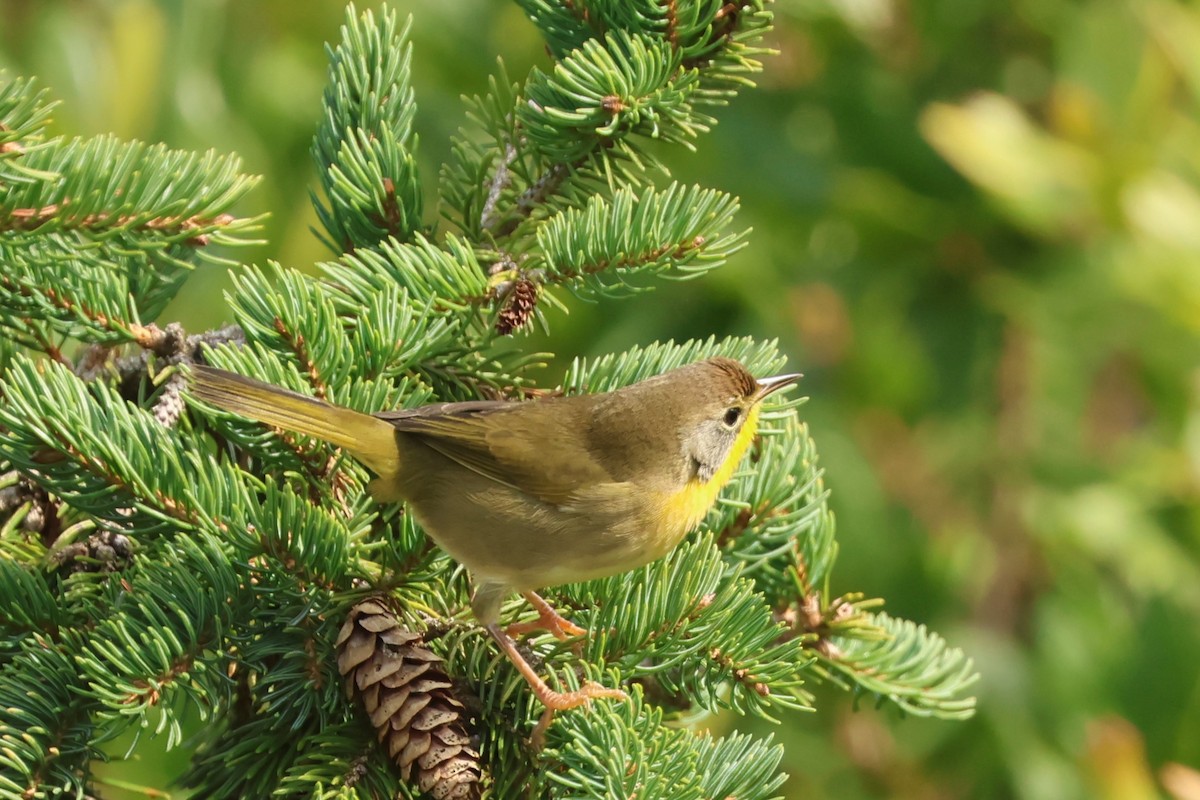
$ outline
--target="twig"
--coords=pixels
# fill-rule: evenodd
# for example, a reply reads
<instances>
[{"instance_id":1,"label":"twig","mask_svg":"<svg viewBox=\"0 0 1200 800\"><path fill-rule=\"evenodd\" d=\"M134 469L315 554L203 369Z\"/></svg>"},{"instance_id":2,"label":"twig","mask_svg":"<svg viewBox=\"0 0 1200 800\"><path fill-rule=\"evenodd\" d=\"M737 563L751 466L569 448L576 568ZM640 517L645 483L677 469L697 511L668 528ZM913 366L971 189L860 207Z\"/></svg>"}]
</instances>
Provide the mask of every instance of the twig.
<instances>
[{"instance_id":1,"label":"twig","mask_svg":"<svg viewBox=\"0 0 1200 800\"><path fill-rule=\"evenodd\" d=\"M503 191L511 182L511 177L508 168L518 154L512 143L506 143L502 160L497 164L496 169L489 186L489 191L480 216L480 225L483 230L490 230L496 223L496 206Z\"/></svg>"}]
</instances>

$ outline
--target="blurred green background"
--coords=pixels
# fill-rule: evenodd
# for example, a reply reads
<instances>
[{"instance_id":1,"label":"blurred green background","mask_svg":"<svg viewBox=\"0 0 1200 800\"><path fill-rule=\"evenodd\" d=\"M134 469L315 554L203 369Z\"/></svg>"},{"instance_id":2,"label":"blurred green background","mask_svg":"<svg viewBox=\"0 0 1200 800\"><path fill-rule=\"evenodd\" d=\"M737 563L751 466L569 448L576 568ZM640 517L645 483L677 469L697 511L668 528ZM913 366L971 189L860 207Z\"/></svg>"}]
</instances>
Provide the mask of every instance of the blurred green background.
<instances>
[{"instance_id":1,"label":"blurred green background","mask_svg":"<svg viewBox=\"0 0 1200 800\"><path fill-rule=\"evenodd\" d=\"M768 728L787 745L788 798L1200 798L1200 619L1200 11L1200 6L1157 0L1141 2L1041 0L782 0L761 87L740 97L695 153L670 154L675 177L739 194L751 243L716 274L625 301L571 305L570 316L551 311L551 336L528 342L567 358L663 339L733 333L777 338L805 379L806 407L838 516L841 553L833 589L885 597L892 613L922 621L974 656L981 673L979 714L967 724L907 719L828 689L818 689L819 711ZM232 255L306 269L327 256L311 233L309 148L324 78L323 42L336 38L343 0L76 0L0 0L0 69L39 77L63 103L55 115L56 132L84 136L106 132L188 148L238 152L264 181L241 212L270 212L261 245ZM508 3L463 0L392 5L413 14L421 167L430 191L463 112L459 94L482 92L499 55L514 78L548 59L533 27ZM223 322L224 270L200 269L165 316L197 331ZM130 780L154 784L173 762L144 753Z\"/></svg>"}]
</instances>

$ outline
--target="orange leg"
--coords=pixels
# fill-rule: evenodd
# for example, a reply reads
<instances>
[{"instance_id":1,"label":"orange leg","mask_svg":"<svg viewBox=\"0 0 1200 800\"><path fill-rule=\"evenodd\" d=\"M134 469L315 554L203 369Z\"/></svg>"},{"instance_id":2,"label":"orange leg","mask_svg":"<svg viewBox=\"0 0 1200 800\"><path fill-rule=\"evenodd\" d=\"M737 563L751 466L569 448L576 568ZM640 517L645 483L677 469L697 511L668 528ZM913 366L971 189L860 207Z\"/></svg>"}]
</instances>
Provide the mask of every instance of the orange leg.
<instances>
[{"instance_id":1,"label":"orange leg","mask_svg":"<svg viewBox=\"0 0 1200 800\"><path fill-rule=\"evenodd\" d=\"M504 629L508 636L515 637L528 633L541 630L548 631L560 640L584 635L586 631L560 615L541 597L533 591L522 592L522 595L533 608L538 611L539 616L537 620L523 623L515 623Z\"/></svg>"},{"instance_id":2,"label":"orange leg","mask_svg":"<svg viewBox=\"0 0 1200 800\"><path fill-rule=\"evenodd\" d=\"M512 638L497 624L489 624L486 628L532 689L535 695L546 708L531 737L534 748L540 750L544 739L544 734L552 719L555 711L572 709L588 703L594 698L606 698L620 700L628 699L627 694L619 689L611 689L590 681L585 683L577 690L570 692L558 692L548 686L519 652Z\"/></svg>"}]
</instances>

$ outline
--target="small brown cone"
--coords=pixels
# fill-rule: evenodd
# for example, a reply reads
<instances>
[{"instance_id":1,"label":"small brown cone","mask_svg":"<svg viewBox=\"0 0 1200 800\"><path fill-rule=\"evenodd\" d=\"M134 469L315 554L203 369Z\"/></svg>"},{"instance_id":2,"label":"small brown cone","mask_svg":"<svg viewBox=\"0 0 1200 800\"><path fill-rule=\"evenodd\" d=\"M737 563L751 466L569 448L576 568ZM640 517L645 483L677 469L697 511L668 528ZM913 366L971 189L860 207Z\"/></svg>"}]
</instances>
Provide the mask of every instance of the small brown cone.
<instances>
[{"instance_id":1,"label":"small brown cone","mask_svg":"<svg viewBox=\"0 0 1200 800\"><path fill-rule=\"evenodd\" d=\"M526 326L533 316L540 292L538 285L527 278L521 278L512 287L498 316L495 324L497 333L507 335Z\"/></svg>"},{"instance_id":2,"label":"small brown cone","mask_svg":"<svg viewBox=\"0 0 1200 800\"><path fill-rule=\"evenodd\" d=\"M373 599L361 602L352 609L337 638L339 671L346 681L347 695L358 694L385 750L397 764L405 781L415 780L420 789L436 800L475 800L480 797L481 766L479 753L472 747L466 724L466 708L454 695L453 683L442 667L442 659L423 646L421 635L406 629L384 601Z\"/></svg>"}]
</instances>

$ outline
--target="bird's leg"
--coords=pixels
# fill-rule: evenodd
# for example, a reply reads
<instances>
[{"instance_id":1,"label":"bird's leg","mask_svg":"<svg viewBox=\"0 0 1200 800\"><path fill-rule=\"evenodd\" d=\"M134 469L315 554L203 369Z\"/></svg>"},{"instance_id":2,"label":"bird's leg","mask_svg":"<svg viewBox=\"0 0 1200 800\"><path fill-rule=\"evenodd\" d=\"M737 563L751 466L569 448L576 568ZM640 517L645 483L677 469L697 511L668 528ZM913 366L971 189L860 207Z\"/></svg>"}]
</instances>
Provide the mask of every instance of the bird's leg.
<instances>
[{"instance_id":1,"label":"bird's leg","mask_svg":"<svg viewBox=\"0 0 1200 800\"><path fill-rule=\"evenodd\" d=\"M586 682L577 690L569 692L559 692L549 687L520 653L511 637L497 624L493 623L486 626L487 631L491 634L531 688L538 699L546 708L531 737L532 744L537 749L541 748L545 732L551 722L555 711L571 709L588 703L594 698L605 698L621 700L629 699L627 694L619 689L611 689L591 681Z\"/></svg>"},{"instance_id":2,"label":"bird's leg","mask_svg":"<svg viewBox=\"0 0 1200 800\"><path fill-rule=\"evenodd\" d=\"M542 630L548 631L558 639L563 640L573 637L585 635L586 631L560 615L551 607L549 603L535 592L530 591L520 593L534 609L538 611L539 616L537 620L528 622L511 624L505 630L508 636L515 637L535 631Z\"/></svg>"},{"instance_id":3,"label":"bird's leg","mask_svg":"<svg viewBox=\"0 0 1200 800\"><path fill-rule=\"evenodd\" d=\"M501 600L512 590L506 584L484 580L477 584L472 600L472 610L531 688L538 699L546 708L531 737L532 744L537 750L541 748L545 732L553 718L554 711L575 708L588 703L594 698L629 699L620 689L610 689L591 681L586 682L577 690L569 692L558 692L549 687L520 653L513 639L498 623ZM585 631L559 616L542 598L531 591L523 594L539 613L538 624L531 629L546 628L560 639L583 634Z\"/></svg>"}]
</instances>

